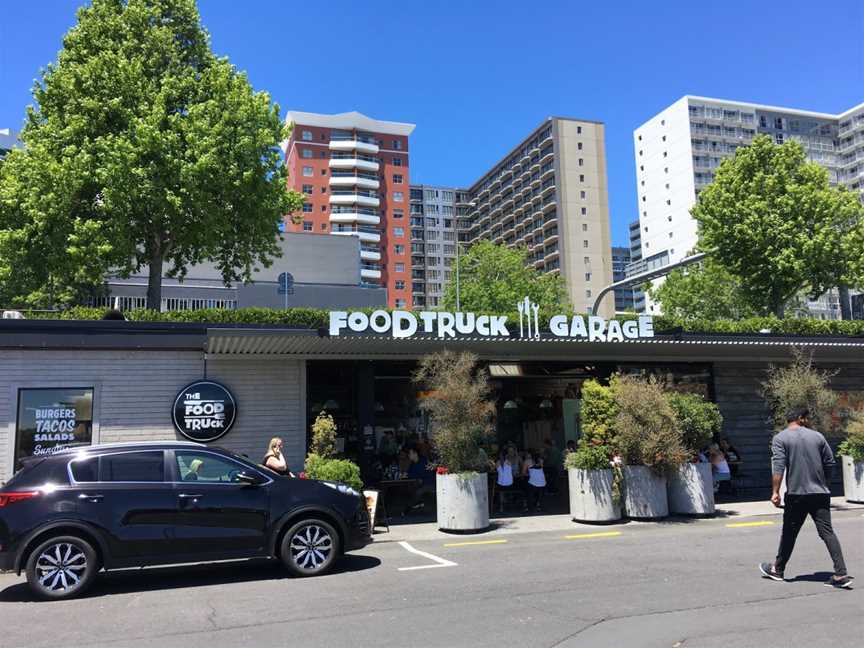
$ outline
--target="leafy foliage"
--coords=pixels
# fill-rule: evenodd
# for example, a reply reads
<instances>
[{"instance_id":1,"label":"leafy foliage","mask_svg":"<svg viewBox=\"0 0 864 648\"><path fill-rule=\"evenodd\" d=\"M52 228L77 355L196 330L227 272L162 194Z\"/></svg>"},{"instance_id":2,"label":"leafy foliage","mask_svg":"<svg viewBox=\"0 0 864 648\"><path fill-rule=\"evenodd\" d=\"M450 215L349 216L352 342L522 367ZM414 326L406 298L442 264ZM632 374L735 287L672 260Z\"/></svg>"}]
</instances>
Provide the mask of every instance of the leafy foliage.
<instances>
[{"instance_id":1,"label":"leafy foliage","mask_svg":"<svg viewBox=\"0 0 864 648\"><path fill-rule=\"evenodd\" d=\"M596 446L614 446L616 442L614 425L618 411L618 406L612 388L603 385L593 378L582 383L581 396L580 418L582 426L582 438L586 443Z\"/></svg>"},{"instance_id":2,"label":"leafy foliage","mask_svg":"<svg viewBox=\"0 0 864 648\"><path fill-rule=\"evenodd\" d=\"M712 183L703 189L691 213L700 226L700 248L712 251L713 258L740 282L740 294L757 313L782 316L785 304L804 290L815 297L834 287L860 285L864 276L864 208L855 193L829 186L827 171L816 163L807 162L801 145L792 140L778 146L763 134L722 162Z\"/></svg>"},{"instance_id":3,"label":"leafy foliage","mask_svg":"<svg viewBox=\"0 0 864 648\"><path fill-rule=\"evenodd\" d=\"M722 428L722 416L717 405L696 394L671 392L666 396L681 430L682 443L685 449L691 454L695 454L709 444L712 439L719 434Z\"/></svg>"},{"instance_id":4,"label":"leafy foliage","mask_svg":"<svg viewBox=\"0 0 864 648\"><path fill-rule=\"evenodd\" d=\"M611 469L610 460L613 453L609 446L601 445L594 445L582 439L578 445L575 451L571 452L566 455L564 464L566 469L597 470Z\"/></svg>"},{"instance_id":5,"label":"leafy foliage","mask_svg":"<svg viewBox=\"0 0 864 648\"><path fill-rule=\"evenodd\" d=\"M312 426L312 436L310 444L310 454L314 454L327 460L336 456L336 435L337 427L332 416L328 413L321 411Z\"/></svg>"},{"instance_id":6,"label":"leafy foliage","mask_svg":"<svg viewBox=\"0 0 864 648\"><path fill-rule=\"evenodd\" d=\"M846 429L846 438L838 445L838 454L851 457L854 461L859 462L864 461L864 413L858 412L850 421Z\"/></svg>"},{"instance_id":7,"label":"leafy foliage","mask_svg":"<svg viewBox=\"0 0 864 648\"><path fill-rule=\"evenodd\" d=\"M645 465L660 473L668 473L675 469L689 457L682 443L681 431L673 410L668 401L662 383L652 376L616 376L612 386L618 407L615 426L621 456L628 465Z\"/></svg>"},{"instance_id":8,"label":"leafy foliage","mask_svg":"<svg viewBox=\"0 0 864 648\"><path fill-rule=\"evenodd\" d=\"M529 264L527 248L510 248L494 244L489 241L481 241L470 248L459 260L460 286L460 310L481 313L513 313L517 303L527 296L540 306L540 311L545 316L568 311L566 285L558 274L540 274ZM451 281L445 287L442 305L448 309L456 309L456 268L454 264Z\"/></svg>"},{"instance_id":9,"label":"leafy foliage","mask_svg":"<svg viewBox=\"0 0 864 648\"><path fill-rule=\"evenodd\" d=\"M341 482L360 492L363 487L360 470L356 464L348 460L322 457L313 453L307 456L304 469L308 478L319 480Z\"/></svg>"},{"instance_id":10,"label":"leafy foliage","mask_svg":"<svg viewBox=\"0 0 864 648\"><path fill-rule=\"evenodd\" d=\"M835 372L821 371L814 367L812 354L799 349L792 349L792 361L789 365L778 367L773 365L769 368L767 380L762 383L763 394L768 402L772 412L775 425L781 429L786 426L786 415L790 410L803 407L809 409L811 425L825 434L830 434L836 431L831 415L836 406L838 397L829 387L830 381Z\"/></svg>"},{"instance_id":11,"label":"leafy foliage","mask_svg":"<svg viewBox=\"0 0 864 648\"><path fill-rule=\"evenodd\" d=\"M477 358L474 354L463 352L457 353L447 350L439 353L424 356L420 359L413 377L415 383L427 390L419 405L429 413L432 421L432 441L439 458L439 465L446 468L450 473L465 473L478 470L483 471L487 469L486 456L481 447L489 438L491 431L491 417L495 411L495 404L490 398L491 392L487 371L476 368Z\"/></svg>"},{"instance_id":12,"label":"leafy foliage","mask_svg":"<svg viewBox=\"0 0 864 648\"><path fill-rule=\"evenodd\" d=\"M251 279L253 268L268 265L278 252L276 238L282 215L301 208L302 195L286 190L286 172L278 145L286 135L277 107L266 93L253 91L246 76L212 52L194 0L96 0L78 10L78 23L66 35L56 62L49 64L33 87L34 102L21 135L25 147L11 152L0 169L0 302L18 307L77 303L98 289L109 272L125 277L149 266L148 304L159 305L164 264L170 276L182 278L190 265L212 259L226 282Z\"/></svg>"}]
</instances>

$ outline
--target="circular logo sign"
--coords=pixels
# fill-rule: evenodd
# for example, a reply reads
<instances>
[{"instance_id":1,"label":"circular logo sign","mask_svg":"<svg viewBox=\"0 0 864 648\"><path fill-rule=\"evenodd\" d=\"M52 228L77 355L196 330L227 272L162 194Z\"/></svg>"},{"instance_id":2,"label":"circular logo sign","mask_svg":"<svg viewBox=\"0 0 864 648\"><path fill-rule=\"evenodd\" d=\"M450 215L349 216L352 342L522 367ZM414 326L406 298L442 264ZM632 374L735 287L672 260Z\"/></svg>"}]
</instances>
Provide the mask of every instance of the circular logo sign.
<instances>
[{"instance_id":1,"label":"circular logo sign","mask_svg":"<svg viewBox=\"0 0 864 648\"><path fill-rule=\"evenodd\" d=\"M225 435L231 429L236 417L236 403L230 391L221 384L210 381L197 381L182 389L175 399L172 416L174 425L180 434L193 441L200 442L211 442Z\"/></svg>"}]
</instances>

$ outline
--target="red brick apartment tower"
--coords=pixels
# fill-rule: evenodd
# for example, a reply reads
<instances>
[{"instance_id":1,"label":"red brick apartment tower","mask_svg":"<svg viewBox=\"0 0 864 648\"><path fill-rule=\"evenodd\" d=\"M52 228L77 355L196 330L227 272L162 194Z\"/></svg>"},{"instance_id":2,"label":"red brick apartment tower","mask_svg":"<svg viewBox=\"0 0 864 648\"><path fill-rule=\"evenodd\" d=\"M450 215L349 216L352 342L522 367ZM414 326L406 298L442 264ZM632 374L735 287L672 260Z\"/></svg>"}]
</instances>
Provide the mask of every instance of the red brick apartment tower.
<instances>
[{"instance_id":1,"label":"red brick apartment tower","mask_svg":"<svg viewBox=\"0 0 864 648\"><path fill-rule=\"evenodd\" d=\"M408 138L415 126L411 124L375 120L357 112L329 115L290 111L286 120L293 128L290 138L284 145L290 187L307 195L300 224L286 222L286 231L353 236L357 238L360 251L362 281L387 287L389 307L411 308L409 200L410 191Z\"/></svg>"}]
</instances>

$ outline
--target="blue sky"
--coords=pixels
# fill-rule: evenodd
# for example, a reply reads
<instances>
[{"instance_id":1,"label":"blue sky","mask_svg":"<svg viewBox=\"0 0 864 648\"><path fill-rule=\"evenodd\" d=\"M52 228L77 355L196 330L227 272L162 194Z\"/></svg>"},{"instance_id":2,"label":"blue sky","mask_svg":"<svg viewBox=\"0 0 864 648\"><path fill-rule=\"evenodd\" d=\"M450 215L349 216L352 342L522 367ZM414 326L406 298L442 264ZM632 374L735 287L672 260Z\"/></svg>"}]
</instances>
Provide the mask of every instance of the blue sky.
<instances>
[{"instance_id":1,"label":"blue sky","mask_svg":"<svg viewBox=\"0 0 864 648\"><path fill-rule=\"evenodd\" d=\"M284 112L289 109L322 112L358 110L372 117L418 124L411 141L411 182L467 186L547 116L556 114L598 120L606 123L610 207L613 243L626 244L628 222L637 217L632 130L685 93L839 113L864 100L864 0L835 0L829 4L794 0L701 2L472 2L389 2L336 0L298 3L275 0L200 0L199 5L215 51L247 71L255 88L268 90ZM49 3L4 1L0 32L0 127L20 127L38 69L54 58L82 0L53 0Z\"/></svg>"}]
</instances>

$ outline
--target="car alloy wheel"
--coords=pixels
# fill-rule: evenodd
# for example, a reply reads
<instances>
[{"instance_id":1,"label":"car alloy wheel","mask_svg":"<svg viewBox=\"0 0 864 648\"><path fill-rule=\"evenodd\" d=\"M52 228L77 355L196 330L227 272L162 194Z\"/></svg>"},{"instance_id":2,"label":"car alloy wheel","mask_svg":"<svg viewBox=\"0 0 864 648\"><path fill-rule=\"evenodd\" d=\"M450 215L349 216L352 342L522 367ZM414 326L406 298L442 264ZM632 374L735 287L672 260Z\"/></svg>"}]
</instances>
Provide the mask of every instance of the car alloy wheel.
<instances>
[{"instance_id":1,"label":"car alloy wheel","mask_svg":"<svg viewBox=\"0 0 864 648\"><path fill-rule=\"evenodd\" d=\"M334 547L333 539L330 533L317 523L308 523L293 534L290 545L291 559L298 568L310 571L317 571L328 562Z\"/></svg>"},{"instance_id":2,"label":"car alloy wheel","mask_svg":"<svg viewBox=\"0 0 864 648\"><path fill-rule=\"evenodd\" d=\"M81 593L91 584L99 568L97 554L89 542L74 536L60 536L48 539L34 548L27 561L26 572L28 583L35 593L44 598L55 599L67 598Z\"/></svg>"}]
</instances>

